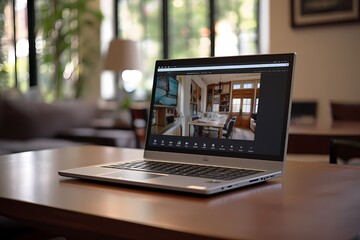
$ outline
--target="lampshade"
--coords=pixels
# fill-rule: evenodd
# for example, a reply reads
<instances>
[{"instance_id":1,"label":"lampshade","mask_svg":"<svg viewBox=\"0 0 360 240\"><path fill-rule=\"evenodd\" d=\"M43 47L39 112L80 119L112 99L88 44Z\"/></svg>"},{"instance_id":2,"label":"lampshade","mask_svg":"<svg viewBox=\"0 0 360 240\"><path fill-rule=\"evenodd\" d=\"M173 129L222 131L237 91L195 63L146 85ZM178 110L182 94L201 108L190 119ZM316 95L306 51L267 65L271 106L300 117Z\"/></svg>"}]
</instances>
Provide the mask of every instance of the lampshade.
<instances>
[{"instance_id":1,"label":"lampshade","mask_svg":"<svg viewBox=\"0 0 360 240\"><path fill-rule=\"evenodd\" d=\"M110 43L107 56L105 60L105 64L104 69L109 70L115 71L134 70L140 70L141 66L140 62L139 49L138 44L136 41L120 39L113 39Z\"/></svg>"}]
</instances>

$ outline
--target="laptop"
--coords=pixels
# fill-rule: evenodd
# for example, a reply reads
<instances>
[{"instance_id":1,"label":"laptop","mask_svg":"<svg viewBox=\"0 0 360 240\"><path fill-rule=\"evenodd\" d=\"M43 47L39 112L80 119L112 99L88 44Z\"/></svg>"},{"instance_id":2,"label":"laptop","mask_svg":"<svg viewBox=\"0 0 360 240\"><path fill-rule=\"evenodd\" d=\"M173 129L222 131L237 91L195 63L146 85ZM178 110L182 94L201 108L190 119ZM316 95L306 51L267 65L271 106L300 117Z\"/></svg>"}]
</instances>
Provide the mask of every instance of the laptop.
<instances>
[{"instance_id":1,"label":"laptop","mask_svg":"<svg viewBox=\"0 0 360 240\"><path fill-rule=\"evenodd\" d=\"M143 158L134 160L95 165L58 171L61 176L154 188L208 195L274 179L283 175L287 148L288 129L291 109L291 99L295 53L285 53L283 54L273 54L238 56L164 60L156 60Z\"/></svg>"}]
</instances>

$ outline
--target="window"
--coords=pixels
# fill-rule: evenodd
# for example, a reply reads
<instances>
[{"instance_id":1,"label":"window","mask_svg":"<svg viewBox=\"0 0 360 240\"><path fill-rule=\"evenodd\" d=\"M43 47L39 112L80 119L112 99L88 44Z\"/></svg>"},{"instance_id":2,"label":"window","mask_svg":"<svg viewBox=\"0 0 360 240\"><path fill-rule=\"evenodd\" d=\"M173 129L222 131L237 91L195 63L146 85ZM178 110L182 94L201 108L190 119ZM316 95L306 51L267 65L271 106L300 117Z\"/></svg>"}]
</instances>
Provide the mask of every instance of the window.
<instances>
[{"instance_id":1,"label":"window","mask_svg":"<svg viewBox=\"0 0 360 240\"><path fill-rule=\"evenodd\" d=\"M233 98L232 101L232 111L233 113L250 114L251 112L252 99L250 98ZM257 106L256 104L256 108L257 110Z\"/></svg>"},{"instance_id":2,"label":"window","mask_svg":"<svg viewBox=\"0 0 360 240\"><path fill-rule=\"evenodd\" d=\"M215 20L215 56L226 55L251 54L258 53L258 0L249 0L245 1L241 0L234 0L230 1L215 1L215 6L214 13L217 17Z\"/></svg>"},{"instance_id":3,"label":"window","mask_svg":"<svg viewBox=\"0 0 360 240\"><path fill-rule=\"evenodd\" d=\"M233 85L233 89L236 90L241 89L241 84L239 83L234 83Z\"/></svg>"},{"instance_id":4,"label":"window","mask_svg":"<svg viewBox=\"0 0 360 240\"><path fill-rule=\"evenodd\" d=\"M86 41L80 42L72 36L91 32L95 29L92 24L99 21L102 17L100 13L91 7L90 1L84 0L51 1L45 0L30 1L26 0L1 0L0 8L0 89L15 87L26 93L30 86L38 86L46 101L70 97L79 97L84 83L80 77L86 79L85 72L92 72L91 63L99 61L98 56L90 57L87 52L96 53L89 45L97 41ZM60 73L54 76L54 72ZM86 12L87 16L81 15Z\"/></svg>"},{"instance_id":5,"label":"window","mask_svg":"<svg viewBox=\"0 0 360 240\"><path fill-rule=\"evenodd\" d=\"M169 14L168 21L169 30L168 31L168 44L169 52L168 54L170 58L182 58L191 57L210 56L210 32L208 24L208 18L209 0L174 0L172 1L168 1L168 6L167 4Z\"/></svg>"},{"instance_id":6,"label":"window","mask_svg":"<svg viewBox=\"0 0 360 240\"><path fill-rule=\"evenodd\" d=\"M62 99L77 98L83 96L84 92L85 84L90 84L91 79L95 73L95 67L99 62L97 34L97 27L103 16L94 5L95 0L66 0L60 1L36 0L34 8L34 13L36 17L36 52L39 65L39 78L38 83L43 87L42 92L47 101L52 101L58 99ZM89 41L92 37L95 39Z\"/></svg>"},{"instance_id":7,"label":"window","mask_svg":"<svg viewBox=\"0 0 360 240\"><path fill-rule=\"evenodd\" d=\"M142 42L144 65L144 81L152 82L153 72L153 66L156 59L217 56L258 53L258 0L250 0L246 1L240 0L224 1L204 0L116 0L116 35L121 38L136 40ZM144 83L142 87L150 86Z\"/></svg>"},{"instance_id":8,"label":"window","mask_svg":"<svg viewBox=\"0 0 360 240\"><path fill-rule=\"evenodd\" d=\"M214 95L213 104L213 106L212 111L215 112L219 112L220 102L220 95Z\"/></svg>"},{"instance_id":9,"label":"window","mask_svg":"<svg viewBox=\"0 0 360 240\"><path fill-rule=\"evenodd\" d=\"M142 52L144 61L143 64L143 75L145 79L152 79L153 73L153 69L155 60L164 58L161 54L164 50L162 46L162 25L161 21L162 13L161 9L162 3L160 0L150 0L146 1L140 0L117 0L117 8L118 12L115 26L117 28L115 32L119 38L129 39L141 42Z\"/></svg>"},{"instance_id":10,"label":"window","mask_svg":"<svg viewBox=\"0 0 360 240\"><path fill-rule=\"evenodd\" d=\"M246 89L253 89L254 87L254 83L248 83L244 82L246 83L234 83L233 86L233 90Z\"/></svg>"},{"instance_id":11,"label":"window","mask_svg":"<svg viewBox=\"0 0 360 240\"><path fill-rule=\"evenodd\" d=\"M241 98L233 98L232 103L232 112L238 113L240 112L241 102Z\"/></svg>"},{"instance_id":12,"label":"window","mask_svg":"<svg viewBox=\"0 0 360 240\"><path fill-rule=\"evenodd\" d=\"M232 112L241 114L248 115L252 113L257 112L258 104L258 98L260 89L254 87L259 86L257 80L252 81L248 80L247 80L243 82L235 82L233 83L232 94Z\"/></svg>"},{"instance_id":13,"label":"window","mask_svg":"<svg viewBox=\"0 0 360 240\"><path fill-rule=\"evenodd\" d=\"M243 88L245 89L249 89L254 88L254 84L252 83L244 83Z\"/></svg>"},{"instance_id":14,"label":"window","mask_svg":"<svg viewBox=\"0 0 360 240\"><path fill-rule=\"evenodd\" d=\"M22 91L26 91L29 87L29 46L28 31L27 8L27 0L1 1L0 6L0 89L5 89L17 86Z\"/></svg>"},{"instance_id":15,"label":"window","mask_svg":"<svg viewBox=\"0 0 360 240\"><path fill-rule=\"evenodd\" d=\"M153 67L155 59L172 58L216 56L258 53L258 0L237 0L227 1L205 0L114 0L115 6L108 1L100 0L106 3L108 8L114 9L114 22L115 36L123 38L141 41L144 63L143 80L137 89L149 89L153 74ZM48 2L43 0L32 1L24 0L2 0L0 4L0 87L7 86L19 86L22 91L26 91L30 86L37 85L48 88L54 84L48 79L54 68L44 63L44 58L40 59L44 54L45 44L42 33L35 34L32 30L38 31L38 26L34 26L47 11L42 6ZM64 77L70 83L74 82L72 78L78 70L73 68L78 60L73 51L66 56L72 61L64 60ZM64 41L69 41L74 47L78 46L79 42L63 38ZM67 16L68 12L64 11L62 16ZM69 1L75 4L81 1ZM60 4L61 1L53 1Z\"/></svg>"},{"instance_id":16,"label":"window","mask_svg":"<svg viewBox=\"0 0 360 240\"><path fill-rule=\"evenodd\" d=\"M250 98L243 98L242 101L242 112L245 113L250 113L251 111L251 103L252 99Z\"/></svg>"}]
</instances>

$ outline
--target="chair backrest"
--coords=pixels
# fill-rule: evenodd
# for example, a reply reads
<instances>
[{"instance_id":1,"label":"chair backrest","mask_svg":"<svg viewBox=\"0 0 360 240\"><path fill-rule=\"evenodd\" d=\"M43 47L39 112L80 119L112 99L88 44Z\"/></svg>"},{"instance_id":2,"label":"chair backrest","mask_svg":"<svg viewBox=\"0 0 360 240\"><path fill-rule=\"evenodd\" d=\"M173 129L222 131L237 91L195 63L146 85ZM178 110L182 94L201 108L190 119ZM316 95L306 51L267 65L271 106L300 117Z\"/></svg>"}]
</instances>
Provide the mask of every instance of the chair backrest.
<instances>
[{"instance_id":1,"label":"chair backrest","mask_svg":"<svg viewBox=\"0 0 360 240\"><path fill-rule=\"evenodd\" d=\"M332 118L334 121L360 121L360 103L340 103L332 102L331 104L331 108Z\"/></svg>"},{"instance_id":2,"label":"chair backrest","mask_svg":"<svg viewBox=\"0 0 360 240\"><path fill-rule=\"evenodd\" d=\"M235 124L235 120L232 120L232 119L228 122L226 132L224 135L224 137L229 138L233 130Z\"/></svg>"},{"instance_id":3,"label":"chair backrest","mask_svg":"<svg viewBox=\"0 0 360 240\"><path fill-rule=\"evenodd\" d=\"M233 116L229 118L228 118L226 122L223 127L224 130L227 130L228 126L230 122L230 121L234 121L234 125L236 123L237 117L238 116Z\"/></svg>"},{"instance_id":4,"label":"chair backrest","mask_svg":"<svg viewBox=\"0 0 360 240\"><path fill-rule=\"evenodd\" d=\"M305 124L303 123L310 124L314 124L316 123L317 115L317 102L315 101L294 101L292 102L291 115L291 123L294 124Z\"/></svg>"},{"instance_id":5,"label":"chair backrest","mask_svg":"<svg viewBox=\"0 0 360 240\"><path fill-rule=\"evenodd\" d=\"M137 148L141 148L145 141L146 130L146 126L148 117L148 109L146 108L130 108L130 111L132 120L131 125L132 123L132 128L135 134L136 138L136 142Z\"/></svg>"},{"instance_id":6,"label":"chair backrest","mask_svg":"<svg viewBox=\"0 0 360 240\"><path fill-rule=\"evenodd\" d=\"M313 101L293 101L292 104L291 113L291 117L297 117L306 115L307 116L311 116L316 117L317 113L317 102Z\"/></svg>"},{"instance_id":7,"label":"chair backrest","mask_svg":"<svg viewBox=\"0 0 360 240\"><path fill-rule=\"evenodd\" d=\"M351 140L343 139L331 139L330 146L330 156L329 163L335 164L338 163L338 159L342 159L345 163L349 162L349 160L356 158L360 158L360 142Z\"/></svg>"}]
</instances>

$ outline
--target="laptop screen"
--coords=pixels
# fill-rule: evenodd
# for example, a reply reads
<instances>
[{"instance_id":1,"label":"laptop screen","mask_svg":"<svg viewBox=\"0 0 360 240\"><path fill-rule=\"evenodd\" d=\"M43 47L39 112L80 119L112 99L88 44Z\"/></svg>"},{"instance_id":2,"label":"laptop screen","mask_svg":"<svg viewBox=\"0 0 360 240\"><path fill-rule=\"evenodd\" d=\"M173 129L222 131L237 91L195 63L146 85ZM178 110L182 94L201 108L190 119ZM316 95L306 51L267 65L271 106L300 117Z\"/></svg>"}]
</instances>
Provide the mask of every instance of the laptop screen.
<instances>
[{"instance_id":1,"label":"laptop screen","mask_svg":"<svg viewBox=\"0 0 360 240\"><path fill-rule=\"evenodd\" d=\"M262 55L204 58L191 59L161 60L156 62L145 150L221 156L282 161L286 150L287 133L293 69L294 54L275 54L273 55Z\"/></svg>"}]
</instances>

